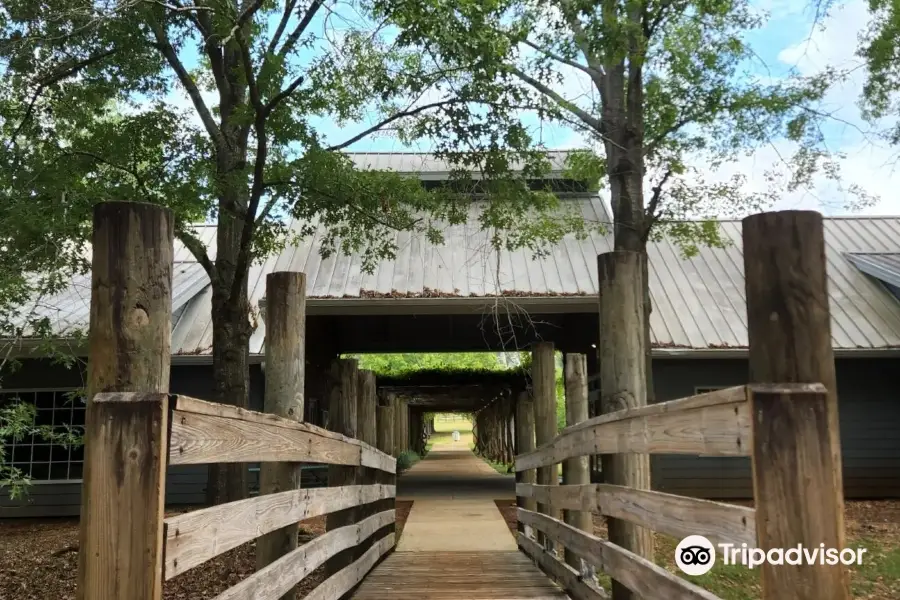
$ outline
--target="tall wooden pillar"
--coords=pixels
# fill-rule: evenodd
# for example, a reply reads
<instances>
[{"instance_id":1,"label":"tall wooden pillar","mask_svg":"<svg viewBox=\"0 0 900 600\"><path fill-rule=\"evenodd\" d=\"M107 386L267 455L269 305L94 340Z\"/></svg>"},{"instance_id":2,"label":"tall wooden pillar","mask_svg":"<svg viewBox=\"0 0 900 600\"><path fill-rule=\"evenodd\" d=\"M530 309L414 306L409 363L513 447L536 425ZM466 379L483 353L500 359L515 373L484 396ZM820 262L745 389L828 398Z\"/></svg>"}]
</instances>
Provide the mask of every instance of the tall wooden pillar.
<instances>
[{"instance_id":1,"label":"tall wooden pillar","mask_svg":"<svg viewBox=\"0 0 900 600\"><path fill-rule=\"evenodd\" d=\"M164 500L169 415L167 397L170 375L174 220L170 210L152 204L111 202L96 205L93 218L91 294L84 462L77 589L78 600L158 600L162 597ZM143 394L117 394L98 401L94 395L107 392L147 392Z\"/></svg>"},{"instance_id":2,"label":"tall wooden pillar","mask_svg":"<svg viewBox=\"0 0 900 600\"><path fill-rule=\"evenodd\" d=\"M754 215L743 219L743 240L749 340L749 382L767 384L768 390L751 395L751 412L754 426L753 469L758 544L761 549L805 547L845 548L844 511L836 377L831 332L823 220L820 213L809 211L782 211ZM842 600L851 599L848 572L844 565L803 565L787 567L764 564L760 568L763 596L766 600L790 597L799 600ZM782 384L805 384L822 383L827 393L789 393Z\"/></svg>"},{"instance_id":3,"label":"tall wooden pillar","mask_svg":"<svg viewBox=\"0 0 900 600\"><path fill-rule=\"evenodd\" d=\"M338 359L333 363L331 372L332 376L329 403L329 429L355 439L358 433L357 415L358 405L358 361L354 359ZM328 469L328 483L330 487L357 485L359 481L359 467L330 465ZM357 522L358 509L354 507L328 514L326 518L326 530L330 531ZM325 569L329 576L336 573L353 562L355 554L355 547L338 554L326 562Z\"/></svg>"},{"instance_id":4,"label":"tall wooden pillar","mask_svg":"<svg viewBox=\"0 0 900 600\"><path fill-rule=\"evenodd\" d=\"M524 454L535 450L535 436L534 403L529 391L522 391L517 395L515 420L516 432L516 454ZM516 472L516 483L536 484L536 469ZM532 512L536 511L536 502L533 498L517 497L517 506ZM525 533L525 527L520 522L517 529L521 532Z\"/></svg>"},{"instance_id":5,"label":"tall wooden pillar","mask_svg":"<svg viewBox=\"0 0 900 600\"><path fill-rule=\"evenodd\" d=\"M587 357L582 354L565 354L564 359L566 426L571 426L588 419ZM566 459L563 463L563 471L562 476L564 485L585 485L590 483L589 470L589 456ZM564 519L566 523L593 535L593 523L591 511L564 510ZM584 578L593 579L593 570L589 564L568 549L564 552L566 562L581 573Z\"/></svg>"},{"instance_id":6,"label":"tall wooden pillar","mask_svg":"<svg viewBox=\"0 0 900 600\"><path fill-rule=\"evenodd\" d=\"M289 419L303 421L304 416L305 326L305 274L297 272L274 272L266 277L266 330L265 345L266 377L264 411ZM298 547L298 525L294 524L264 535L257 542L257 570L262 569ZM260 494L271 494L299 488L301 471L298 463L281 463L263 462L260 467ZM298 596L295 588L283 596L281 600L292 600Z\"/></svg>"},{"instance_id":7,"label":"tall wooden pillar","mask_svg":"<svg viewBox=\"0 0 900 600\"><path fill-rule=\"evenodd\" d=\"M643 304L643 277L646 255L635 252L618 251L598 255L599 307L599 361L601 380L601 412L606 413L647 405L645 335L646 315ZM649 454L621 453L602 456L601 462L605 482L640 489L651 489ZM608 519L609 541L649 560L653 560L653 540L651 531L620 519ZM635 595L626 587L614 579L612 586L613 600L636 600Z\"/></svg>"},{"instance_id":8,"label":"tall wooden pillar","mask_svg":"<svg viewBox=\"0 0 900 600\"><path fill-rule=\"evenodd\" d=\"M551 342L539 342L532 347L532 377L535 425L536 447L552 442L557 434L555 367L555 348ZM537 485L559 485L558 464L537 469ZM538 503L538 511L554 518L559 518L559 511L551 505ZM555 545L550 537L539 534L538 539L548 551L555 552Z\"/></svg>"}]
</instances>

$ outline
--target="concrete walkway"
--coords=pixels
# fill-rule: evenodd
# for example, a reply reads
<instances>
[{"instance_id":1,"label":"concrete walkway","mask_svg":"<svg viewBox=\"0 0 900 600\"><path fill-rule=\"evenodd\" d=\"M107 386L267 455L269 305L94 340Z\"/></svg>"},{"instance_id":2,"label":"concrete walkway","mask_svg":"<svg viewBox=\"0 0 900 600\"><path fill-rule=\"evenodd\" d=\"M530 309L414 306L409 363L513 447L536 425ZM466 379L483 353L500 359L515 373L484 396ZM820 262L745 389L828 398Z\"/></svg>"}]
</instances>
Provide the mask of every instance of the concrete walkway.
<instances>
[{"instance_id":1,"label":"concrete walkway","mask_svg":"<svg viewBox=\"0 0 900 600\"><path fill-rule=\"evenodd\" d=\"M494 499L515 499L514 477L499 474L461 443L435 444L425 458L400 477L398 484L398 499L414 501L397 548L397 552L446 552L517 551L517 545L495 503Z\"/></svg>"}]
</instances>

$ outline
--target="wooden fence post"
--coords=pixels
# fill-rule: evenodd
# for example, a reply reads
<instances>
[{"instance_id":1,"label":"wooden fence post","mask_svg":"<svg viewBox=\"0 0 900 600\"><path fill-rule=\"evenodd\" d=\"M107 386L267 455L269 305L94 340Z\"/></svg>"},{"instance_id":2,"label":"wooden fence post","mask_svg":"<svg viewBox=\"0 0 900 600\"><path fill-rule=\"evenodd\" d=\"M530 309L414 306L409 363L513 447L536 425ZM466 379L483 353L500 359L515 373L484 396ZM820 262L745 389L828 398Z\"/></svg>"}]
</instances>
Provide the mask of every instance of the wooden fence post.
<instances>
[{"instance_id":1,"label":"wooden fence post","mask_svg":"<svg viewBox=\"0 0 900 600\"><path fill-rule=\"evenodd\" d=\"M394 441L393 448L395 457L399 457L403 450L403 424L402 413L404 409L402 398L399 395L391 394L392 402L394 409L394 428L393 437Z\"/></svg>"},{"instance_id":2,"label":"wooden fence post","mask_svg":"<svg viewBox=\"0 0 900 600\"><path fill-rule=\"evenodd\" d=\"M264 412L299 421L304 421L306 287L305 274L298 272L275 272L266 276L266 318L265 355L266 379L264 403ZM262 536L257 541L256 552L257 570L262 569L298 547L298 525L294 524ZM283 463L265 462L260 465L259 494L270 494L300 488L301 471L299 463ZM298 596L295 588L283 596L281 600L292 600Z\"/></svg>"},{"instance_id":3,"label":"wooden fence post","mask_svg":"<svg viewBox=\"0 0 900 600\"><path fill-rule=\"evenodd\" d=\"M607 413L646 405L646 365L644 328L646 317L643 306L643 279L645 255L637 252L618 251L598 255L599 309L599 330L598 345L601 382L601 413ZM601 462L604 482L647 490L651 488L649 454L620 453L601 456ZM620 519L608 519L609 541L649 560L654 560L652 531ZM636 596L618 581L612 580L612 600L631 600Z\"/></svg>"},{"instance_id":4,"label":"wooden fence post","mask_svg":"<svg viewBox=\"0 0 900 600\"><path fill-rule=\"evenodd\" d=\"M516 455L528 453L535 449L535 437L534 404L529 391L521 391L517 397L515 418L516 436ZM536 483L536 469L521 471L515 473L516 483L523 483L532 484ZM536 511L536 501L532 498L517 496L517 506L532 512ZM530 535L523 524L519 523L517 527L520 532Z\"/></svg>"},{"instance_id":5,"label":"wooden fence post","mask_svg":"<svg viewBox=\"0 0 900 600\"><path fill-rule=\"evenodd\" d=\"M332 366L331 390L329 396L329 429L352 438L357 438L358 376L358 361L354 359L336 359ZM330 465L328 469L328 486L333 487L358 484L359 467ZM327 514L325 530L329 531L356 523L358 511L356 507ZM326 577L335 574L352 563L355 558L356 548L350 548L328 560L325 565Z\"/></svg>"},{"instance_id":6,"label":"wooden fence post","mask_svg":"<svg viewBox=\"0 0 900 600\"><path fill-rule=\"evenodd\" d=\"M795 547L800 543L806 548L844 548L843 494L836 381L832 343L822 215L811 211L781 211L754 215L743 219L743 245L748 321L750 383L774 384L776 392L751 394L754 430L753 469L758 543L762 550ZM760 566L764 599L792 597L798 600L842 600L850 598L848 571L843 565ZM828 395L778 393L779 384L822 383Z\"/></svg>"},{"instance_id":7,"label":"wooden fence post","mask_svg":"<svg viewBox=\"0 0 900 600\"><path fill-rule=\"evenodd\" d=\"M377 428L377 448L381 451L389 455L394 455L394 407L392 398L389 396L385 398L385 403L377 406L376 420Z\"/></svg>"},{"instance_id":8,"label":"wooden fence post","mask_svg":"<svg viewBox=\"0 0 900 600\"><path fill-rule=\"evenodd\" d=\"M557 434L555 361L555 348L552 342L539 342L532 347L532 379L533 391L536 447L553 442ZM537 468L537 485L559 485L558 465ZM547 551L555 553L555 545L552 539L539 532L538 541L543 544ZM559 511L548 505L538 503L538 511L554 518L559 518Z\"/></svg>"},{"instance_id":9,"label":"wooden fence post","mask_svg":"<svg viewBox=\"0 0 900 600\"><path fill-rule=\"evenodd\" d=\"M588 419L587 358L582 354L565 354L564 359L566 426L571 426ZM589 470L589 456L566 459L563 463L563 485L585 485L590 483ZM568 524L593 535L593 524L592 513L588 511L564 510L564 521ZM591 565L566 548L565 553L566 562L581 573L584 579L594 580L594 571Z\"/></svg>"},{"instance_id":10,"label":"wooden fence post","mask_svg":"<svg viewBox=\"0 0 900 600\"><path fill-rule=\"evenodd\" d=\"M171 358L171 328L174 222L170 210L152 204L111 202L98 204L93 211L92 272L84 462L77 590L78 600L159 600L162 596L163 573L165 477L168 453L168 392ZM139 392L98 398L94 395L109 392Z\"/></svg>"},{"instance_id":11,"label":"wooden fence post","mask_svg":"<svg viewBox=\"0 0 900 600\"><path fill-rule=\"evenodd\" d=\"M375 448L377 441L377 428L376 419L377 401L376 378L375 373L370 370L358 370L357 420L357 439ZM363 485L372 485L378 483L378 478L375 470L361 466L358 471L358 484ZM358 507L357 520L364 519L374 514L379 506L377 502ZM361 557L371 546L376 537L372 536L357 546L357 558Z\"/></svg>"}]
</instances>

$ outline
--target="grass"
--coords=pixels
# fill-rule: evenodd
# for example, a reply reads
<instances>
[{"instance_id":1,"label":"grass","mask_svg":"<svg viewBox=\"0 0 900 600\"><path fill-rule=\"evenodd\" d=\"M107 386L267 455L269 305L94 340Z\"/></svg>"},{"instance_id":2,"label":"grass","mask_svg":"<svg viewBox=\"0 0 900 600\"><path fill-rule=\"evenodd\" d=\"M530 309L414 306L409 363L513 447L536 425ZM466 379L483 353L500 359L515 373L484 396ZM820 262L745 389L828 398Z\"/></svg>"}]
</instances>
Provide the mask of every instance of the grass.
<instances>
[{"instance_id":1,"label":"grass","mask_svg":"<svg viewBox=\"0 0 900 600\"><path fill-rule=\"evenodd\" d=\"M847 502L846 516L848 548L866 548L861 566L854 565L850 567L852 597L858 600L895 600L900 597L900 517L900 503L883 501L879 502L857 502ZM685 575L678 570L674 561L675 549L679 540L655 533L655 563L711 592L723 600L759 600L761 593L759 568L752 570L740 565L724 565L720 556L713 569L705 575L693 577ZM606 539L607 533L602 518L595 514L595 534ZM601 573L598 581L605 589L610 590L610 578Z\"/></svg>"}]
</instances>

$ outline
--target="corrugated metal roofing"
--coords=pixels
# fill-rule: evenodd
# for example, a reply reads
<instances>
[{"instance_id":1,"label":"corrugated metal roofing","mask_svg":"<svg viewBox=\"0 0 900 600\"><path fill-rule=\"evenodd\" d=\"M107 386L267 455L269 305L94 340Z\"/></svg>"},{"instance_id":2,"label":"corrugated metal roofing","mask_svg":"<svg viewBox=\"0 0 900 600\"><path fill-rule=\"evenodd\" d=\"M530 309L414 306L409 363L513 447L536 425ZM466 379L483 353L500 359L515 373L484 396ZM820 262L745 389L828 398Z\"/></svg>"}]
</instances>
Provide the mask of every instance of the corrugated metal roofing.
<instances>
[{"instance_id":1,"label":"corrugated metal roofing","mask_svg":"<svg viewBox=\"0 0 900 600\"><path fill-rule=\"evenodd\" d=\"M413 175L422 180L436 180L447 179L449 174L453 169L453 165L442 159L438 158L434 154L407 152L360 152L358 153L346 153L358 169L367 170L378 170L393 171ZM548 151L547 156L551 166L550 177L560 177L566 168L566 158L570 153L566 151ZM511 167L516 170L517 164Z\"/></svg>"},{"instance_id":2,"label":"corrugated metal roofing","mask_svg":"<svg viewBox=\"0 0 900 600\"><path fill-rule=\"evenodd\" d=\"M282 269L306 272L310 308L318 302L340 303L339 299L384 298L444 298L449 305L457 298L494 296L547 297L554 303L583 301L597 291L596 255L611 250L611 236L595 234L582 241L567 237L545 257L536 260L526 251L496 253L490 249L486 232L481 231L473 213L470 223L446 228L444 244L432 245L422 235L399 231L394 237L399 250L395 259L380 261L372 274L363 273L360 255L321 258L318 252L322 231L251 267L249 282L250 304L256 308L265 293L265 275ZM697 256L685 260L674 244L666 241L649 245L652 341L655 347L695 349L747 347L747 336L740 221L721 222L722 236L732 244L724 248L701 248ZM884 286L855 267L848 255L900 255L900 217L826 218L825 232L834 347L841 350L900 348L900 302ZM175 305L173 329L173 350L179 354L209 354L212 342L210 289L205 272L196 263L180 262L175 274ZM76 279L67 291L41 303L63 333L68 326L86 327L89 310L89 279ZM590 221L608 223L611 219L599 197L581 196L566 202ZM264 326L258 327L250 339L251 353L263 352ZM205 226L196 230L203 241L214 248L216 228ZM190 261L190 254L178 243L175 256L181 261Z\"/></svg>"},{"instance_id":3,"label":"corrugated metal roofing","mask_svg":"<svg viewBox=\"0 0 900 600\"><path fill-rule=\"evenodd\" d=\"M882 281L887 284L900 288L900 253L888 253L881 252L877 253L847 253L846 256L855 266L865 273Z\"/></svg>"}]
</instances>

